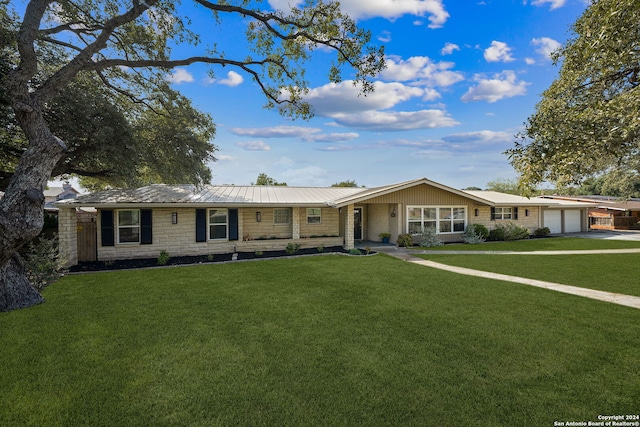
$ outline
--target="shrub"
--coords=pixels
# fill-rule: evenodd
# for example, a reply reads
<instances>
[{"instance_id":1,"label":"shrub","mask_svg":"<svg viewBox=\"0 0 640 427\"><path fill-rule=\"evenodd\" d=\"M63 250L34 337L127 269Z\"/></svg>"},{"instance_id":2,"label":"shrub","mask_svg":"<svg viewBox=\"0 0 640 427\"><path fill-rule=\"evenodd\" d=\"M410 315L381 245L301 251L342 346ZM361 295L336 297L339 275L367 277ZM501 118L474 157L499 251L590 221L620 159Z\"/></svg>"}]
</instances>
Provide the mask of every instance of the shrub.
<instances>
[{"instance_id":1,"label":"shrub","mask_svg":"<svg viewBox=\"0 0 640 427\"><path fill-rule=\"evenodd\" d=\"M326 250L325 249L324 245L321 245L317 247L317 251L320 253L322 253Z\"/></svg>"},{"instance_id":2,"label":"shrub","mask_svg":"<svg viewBox=\"0 0 640 427\"><path fill-rule=\"evenodd\" d=\"M413 245L413 239L411 235L409 234L402 234L398 236L397 241L397 245L400 247L409 247Z\"/></svg>"},{"instance_id":3,"label":"shrub","mask_svg":"<svg viewBox=\"0 0 640 427\"><path fill-rule=\"evenodd\" d=\"M168 253L164 250L162 250L159 255L157 260L157 264L160 265L166 265L168 262L170 258Z\"/></svg>"},{"instance_id":4,"label":"shrub","mask_svg":"<svg viewBox=\"0 0 640 427\"><path fill-rule=\"evenodd\" d=\"M291 255L296 253L298 252L300 248L300 244L288 243L285 249L286 253Z\"/></svg>"},{"instance_id":5,"label":"shrub","mask_svg":"<svg viewBox=\"0 0 640 427\"><path fill-rule=\"evenodd\" d=\"M542 227L544 228L539 228L534 231L534 235L537 237L544 237L548 236L551 232L549 228L547 227Z\"/></svg>"},{"instance_id":6,"label":"shrub","mask_svg":"<svg viewBox=\"0 0 640 427\"><path fill-rule=\"evenodd\" d=\"M475 234L481 237L485 240L489 237L489 231L487 227L481 224L473 224L469 226L474 230Z\"/></svg>"},{"instance_id":7,"label":"shrub","mask_svg":"<svg viewBox=\"0 0 640 427\"><path fill-rule=\"evenodd\" d=\"M418 242L420 246L425 247L435 247L443 245L442 241L438 237L435 228L426 228L425 231L418 236Z\"/></svg>"},{"instance_id":8,"label":"shrub","mask_svg":"<svg viewBox=\"0 0 640 427\"><path fill-rule=\"evenodd\" d=\"M496 225L496 228L490 231L489 238L491 240L499 240L508 241L525 239L529 237L529 230L526 228L513 223L514 222L508 222L506 223L501 223Z\"/></svg>"},{"instance_id":9,"label":"shrub","mask_svg":"<svg viewBox=\"0 0 640 427\"><path fill-rule=\"evenodd\" d=\"M473 225L469 225L465 230L463 234L463 243L473 244L484 243L486 239L482 234L478 233ZM489 233L487 229L487 236Z\"/></svg>"},{"instance_id":10,"label":"shrub","mask_svg":"<svg viewBox=\"0 0 640 427\"><path fill-rule=\"evenodd\" d=\"M362 253L359 249L355 248L353 248L349 250L349 254L354 255L362 255Z\"/></svg>"},{"instance_id":11,"label":"shrub","mask_svg":"<svg viewBox=\"0 0 640 427\"><path fill-rule=\"evenodd\" d=\"M254 254L256 255L254 256L261 256L263 255L263 251L259 250L256 250Z\"/></svg>"},{"instance_id":12,"label":"shrub","mask_svg":"<svg viewBox=\"0 0 640 427\"><path fill-rule=\"evenodd\" d=\"M62 276L65 262L60 256L58 252L58 245L57 236L55 235L51 238L41 238L36 241L32 242L28 245L28 250L25 255L25 267L28 278L32 285L39 291L54 282Z\"/></svg>"}]
</instances>

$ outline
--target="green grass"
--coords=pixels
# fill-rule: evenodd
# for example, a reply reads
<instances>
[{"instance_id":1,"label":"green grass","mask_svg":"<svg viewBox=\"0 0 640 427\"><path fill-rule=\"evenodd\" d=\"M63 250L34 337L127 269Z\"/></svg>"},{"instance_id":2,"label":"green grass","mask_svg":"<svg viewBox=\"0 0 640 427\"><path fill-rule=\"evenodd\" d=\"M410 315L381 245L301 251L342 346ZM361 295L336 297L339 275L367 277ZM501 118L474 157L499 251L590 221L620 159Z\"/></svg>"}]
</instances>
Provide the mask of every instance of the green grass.
<instances>
[{"instance_id":1,"label":"green grass","mask_svg":"<svg viewBox=\"0 0 640 427\"><path fill-rule=\"evenodd\" d=\"M598 414L636 414L640 397L640 310L525 286L456 275L378 255L371 257L324 256L282 260L68 276L45 290L46 304L0 315L0 425L101 426L331 425L550 426L556 420L596 420Z\"/></svg>"},{"instance_id":2,"label":"green grass","mask_svg":"<svg viewBox=\"0 0 640 427\"><path fill-rule=\"evenodd\" d=\"M457 255L452 253L451 255L417 255L420 257L445 264L498 273L605 291L637 296L640 296L640 254L600 254L578 255L525 255L477 254Z\"/></svg>"},{"instance_id":3,"label":"green grass","mask_svg":"<svg viewBox=\"0 0 640 427\"><path fill-rule=\"evenodd\" d=\"M640 248L640 241L605 240L603 239L552 237L554 238L531 239L515 241L501 242L487 242L480 244L449 244L433 248L419 248L428 250L469 251L516 251L520 252L533 251L556 250L579 250L602 249L615 249Z\"/></svg>"}]
</instances>

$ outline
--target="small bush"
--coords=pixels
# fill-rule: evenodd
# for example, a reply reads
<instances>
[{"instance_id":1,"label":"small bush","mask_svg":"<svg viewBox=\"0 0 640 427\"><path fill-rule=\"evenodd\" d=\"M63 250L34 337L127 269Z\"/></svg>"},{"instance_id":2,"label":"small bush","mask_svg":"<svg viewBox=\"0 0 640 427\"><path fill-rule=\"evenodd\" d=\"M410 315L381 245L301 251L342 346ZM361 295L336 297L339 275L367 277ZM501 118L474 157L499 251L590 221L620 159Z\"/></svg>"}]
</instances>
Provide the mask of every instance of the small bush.
<instances>
[{"instance_id":1,"label":"small bush","mask_svg":"<svg viewBox=\"0 0 640 427\"><path fill-rule=\"evenodd\" d=\"M439 238L434 228L426 228L424 232L418 236L418 242L421 247L433 247L442 246L443 242Z\"/></svg>"},{"instance_id":2,"label":"small bush","mask_svg":"<svg viewBox=\"0 0 640 427\"><path fill-rule=\"evenodd\" d=\"M473 244L484 243L486 239L482 234L478 233L473 225L471 225L466 228L462 238L464 243ZM487 236L489 233L487 229Z\"/></svg>"},{"instance_id":3,"label":"small bush","mask_svg":"<svg viewBox=\"0 0 640 427\"><path fill-rule=\"evenodd\" d=\"M503 223L497 224L495 229L491 230L489 234L489 240L502 241L509 241L525 239L529 238L529 230L526 228L513 223L514 222Z\"/></svg>"},{"instance_id":4,"label":"small bush","mask_svg":"<svg viewBox=\"0 0 640 427\"><path fill-rule=\"evenodd\" d=\"M487 227L481 224L473 224L469 226L474 230L475 234L481 237L485 240L488 239L489 235L489 231Z\"/></svg>"},{"instance_id":5,"label":"small bush","mask_svg":"<svg viewBox=\"0 0 640 427\"><path fill-rule=\"evenodd\" d=\"M317 247L317 251L320 253L322 253L326 250L325 249L324 245L321 245Z\"/></svg>"},{"instance_id":6,"label":"small bush","mask_svg":"<svg viewBox=\"0 0 640 427\"><path fill-rule=\"evenodd\" d=\"M25 255L25 267L27 275L33 287L39 291L54 282L62 276L65 262L60 256L58 252L58 245L57 236L55 235L51 238L41 238L36 241L29 244L27 253Z\"/></svg>"},{"instance_id":7,"label":"small bush","mask_svg":"<svg viewBox=\"0 0 640 427\"><path fill-rule=\"evenodd\" d=\"M254 256L261 256L263 255L263 251L259 250L256 250L254 254L256 255Z\"/></svg>"},{"instance_id":8,"label":"small bush","mask_svg":"<svg viewBox=\"0 0 640 427\"><path fill-rule=\"evenodd\" d=\"M296 253L298 252L300 248L300 244L288 243L285 249L286 253L291 255Z\"/></svg>"},{"instance_id":9,"label":"small bush","mask_svg":"<svg viewBox=\"0 0 640 427\"><path fill-rule=\"evenodd\" d=\"M412 234L402 234L398 236L397 241L397 245L400 247L409 247L413 245L413 239L411 235Z\"/></svg>"},{"instance_id":10,"label":"small bush","mask_svg":"<svg viewBox=\"0 0 640 427\"><path fill-rule=\"evenodd\" d=\"M534 231L534 235L537 237L544 237L548 236L551 232L549 228L547 227L542 227L544 228L539 228Z\"/></svg>"},{"instance_id":11,"label":"small bush","mask_svg":"<svg viewBox=\"0 0 640 427\"><path fill-rule=\"evenodd\" d=\"M162 250L159 255L157 260L157 264L160 265L166 265L168 262L170 258L168 253L164 250Z\"/></svg>"},{"instance_id":12,"label":"small bush","mask_svg":"<svg viewBox=\"0 0 640 427\"><path fill-rule=\"evenodd\" d=\"M353 248L349 250L349 254L354 255L362 255L362 253L359 249L355 248Z\"/></svg>"}]
</instances>

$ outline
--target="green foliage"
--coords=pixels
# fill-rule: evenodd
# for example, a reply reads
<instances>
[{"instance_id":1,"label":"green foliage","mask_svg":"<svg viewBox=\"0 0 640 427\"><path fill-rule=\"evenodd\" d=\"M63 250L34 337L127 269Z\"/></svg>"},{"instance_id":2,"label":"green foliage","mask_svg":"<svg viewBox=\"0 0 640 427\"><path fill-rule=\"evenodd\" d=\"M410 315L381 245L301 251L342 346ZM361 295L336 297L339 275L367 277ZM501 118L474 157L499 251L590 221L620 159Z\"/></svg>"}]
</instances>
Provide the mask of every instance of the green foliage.
<instances>
[{"instance_id":1,"label":"green foliage","mask_svg":"<svg viewBox=\"0 0 640 427\"><path fill-rule=\"evenodd\" d=\"M402 234L398 236L397 241L397 246L402 247L409 247L413 246L413 238L411 234Z\"/></svg>"},{"instance_id":2,"label":"green foliage","mask_svg":"<svg viewBox=\"0 0 640 427\"><path fill-rule=\"evenodd\" d=\"M301 245L300 244L288 243L285 249L286 253L291 255L297 253L300 249Z\"/></svg>"},{"instance_id":3,"label":"green foliage","mask_svg":"<svg viewBox=\"0 0 640 427\"><path fill-rule=\"evenodd\" d=\"M166 265L170 259L169 255L166 250L162 250L159 255L157 260L157 264L160 265Z\"/></svg>"},{"instance_id":4,"label":"green foliage","mask_svg":"<svg viewBox=\"0 0 640 427\"><path fill-rule=\"evenodd\" d=\"M544 228L539 228L534 231L534 235L537 237L544 237L548 236L551 232L549 228L547 227L542 227Z\"/></svg>"},{"instance_id":5,"label":"green foliage","mask_svg":"<svg viewBox=\"0 0 640 427\"><path fill-rule=\"evenodd\" d=\"M349 250L349 254L354 255L362 255L362 252L357 248L353 248Z\"/></svg>"},{"instance_id":6,"label":"green foliage","mask_svg":"<svg viewBox=\"0 0 640 427\"><path fill-rule=\"evenodd\" d=\"M499 178L488 182L486 186L486 191L494 191L508 194L512 194L517 195L521 193L518 187L518 183L516 180L512 180Z\"/></svg>"},{"instance_id":7,"label":"green foliage","mask_svg":"<svg viewBox=\"0 0 640 427\"><path fill-rule=\"evenodd\" d=\"M475 225L481 225L479 224L473 224L466 227L462 237L464 243L473 244L484 243L488 237L489 231L485 228L487 232L487 237L480 233L476 231Z\"/></svg>"},{"instance_id":8,"label":"green foliage","mask_svg":"<svg viewBox=\"0 0 640 427\"><path fill-rule=\"evenodd\" d=\"M428 227L418 237L418 242L419 246L424 247L435 247L442 246L443 242L439 238L435 229L436 228Z\"/></svg>"},{"instance_id":9,"label":"green foliage","mask_svg":"<svg viewBox=\"0 0 640 427\"><path fill-rule=\"evenodd\" d=\"M640 106L639 75L640 51L638 47L638 35L640 31L640 3L636 0L594 0L573 26L574 36L553 55L554 63L561 64L560 75L544 93L534 112L529 118L513 149L507 151L513 166L520 174L521 189L530 191L535 185L544 181L556 182L559 187L579 184L584 178L603 172L621 171L621 178L637 181L640 131Z\"/></svg>"},{"instance_id":10,"label":"green foliage","mask_svg":"<svg viewBox=\"0 0 640 427\"><path fill-rule=\"evenodd\" d=\"M258 176L254 185L275 186L286 186L288 185L284 182L281 183L270 177L265 173L260 173Z\"/></svg>"},{"instance_id":11,"label":"green foliage","mask_svg":"<svg viewBox=\"0 0 640 427\"><path fill-rule=\"evenodd\" d=\"M319 253L323 253L325 250L325 249L324 245L321 245L316 248Z\"/></svg>"},{"instance_id":12,"label":"green foliage","mask_svg":"<svg viewBox=\"0 0 640 427\"><path fill-rule=\"evenodd\" d=\"M525 239L529 238L529 232L527 228L521 226L509 221L510 222L500 223L496 224L495 228L490 231L489 234L488 240L495 241L509 241Z\"/></svg>"},{"instance_id":13,"label":"green foliage","mask_svg":"<svg viewBox=\"0 0 640 427\"><path fill-rule=\"evenodd\" d=\"M29 243L27 252L24 259L28 277L32 285L39 291L57 280L63 275L65 260L60 257L58 250L58 244L57 235L52 238L40 237L33 242Z\"/></svg>"},{"instance_id":14,"label":"green foliage","mask_svg":"<svg viewBox=\"0 0 640 427\"><path fill-rule=\"evenodd\" d=\"M259 250L256 250L254 254L256 255L254 256L261 256L263 255L263 251Z\"/></svg>"},{"instance_id":15,"label":"green foliage","mask_svg":"<svg viewBox=\"0 0 640 427\"><path fill-rule=\"evenodd\" d=\"M343 181L336 183L332 184L331 187L358 187L355 180L346 180L348 181Z\"/></svg>"},{"instance_id":16,"label":"green foliage","mask_svg":"<svg viewBox=\"0 0 640 427\"><path fill-rule=\"evenodd\" d=\"M473 229L474 233L474 234L478 235L484 239L486 240L487 239L489 235L489 231L487 227L482 224L472 224L469 226Z\"/></svg>"}]
</instances>

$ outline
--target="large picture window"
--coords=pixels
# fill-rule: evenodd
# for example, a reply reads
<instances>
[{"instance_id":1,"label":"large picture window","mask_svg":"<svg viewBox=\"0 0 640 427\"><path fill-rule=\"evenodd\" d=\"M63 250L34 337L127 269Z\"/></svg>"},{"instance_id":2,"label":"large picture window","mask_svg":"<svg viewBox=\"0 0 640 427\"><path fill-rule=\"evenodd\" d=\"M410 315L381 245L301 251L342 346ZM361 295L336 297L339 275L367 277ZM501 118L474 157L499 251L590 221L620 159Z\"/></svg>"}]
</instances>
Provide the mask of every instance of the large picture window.
<instances>
[{"instance_id":1,"label":"large picture window","mask_svg":"<svg viewBox=\"0 0 640 427\"><path fill-rule=\"evenodd\" d=\"M140 210L118 210L117 220L118 222L118 243L140 243Z\"/></svg>"},{"instance_id":2,"label":"large picture window","mask_svg":"<svg viewBox=\"0 0 640 427\"><path fill-rule=\"evenodd\" d=\"M439 233L444 233L463 232L466 226L466 207L441 207L419 206L409 206L407 209L407 229L409 234L420 234L429 228L435 230Z\"/></svg>"},{"instance_id":3,"label":"large picture window","mask_svg":"<svg viewBox=\"0 0 640 427\"><path fill-rule=\"evenodd\" d=\"M209 240L218 240L227 239L228 235L228 209L209 209Z\"/></svg>"}]
</instances>

